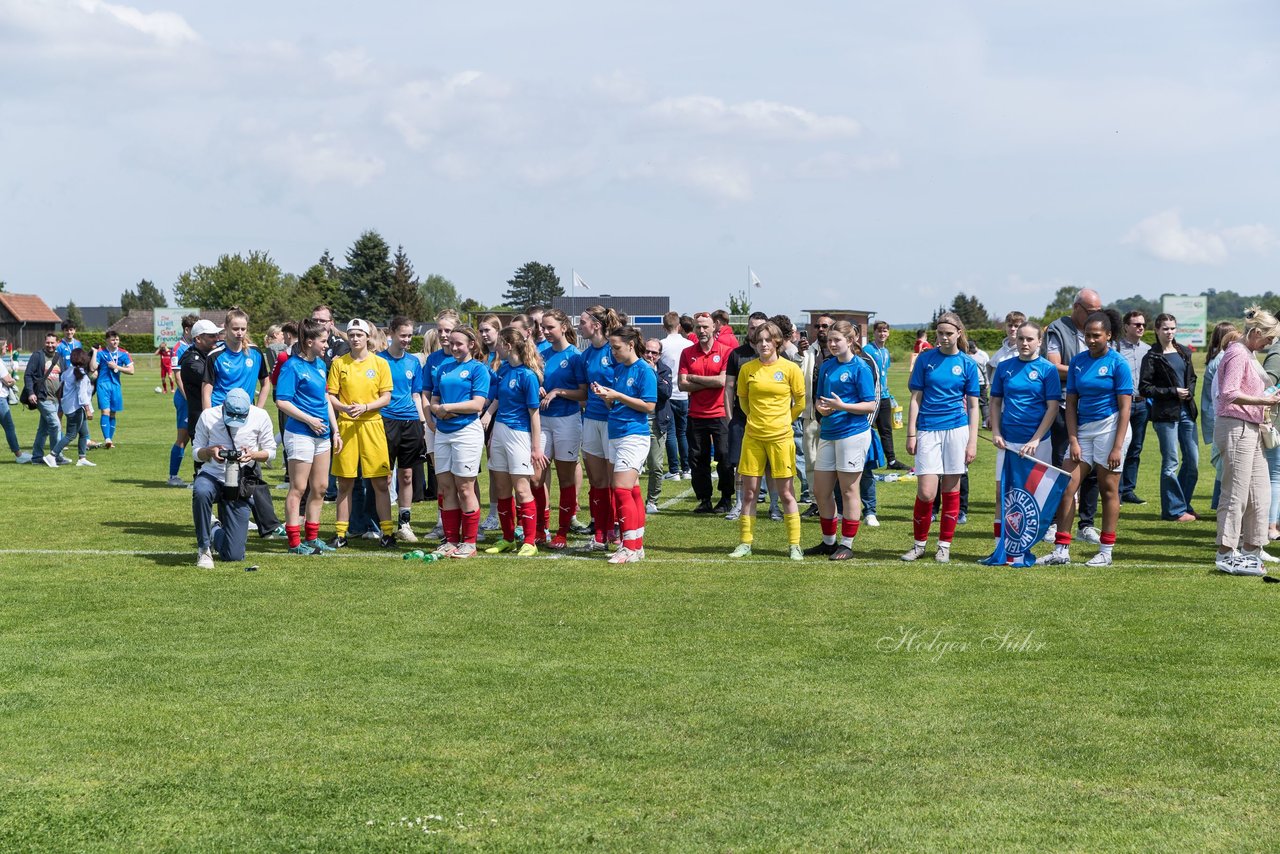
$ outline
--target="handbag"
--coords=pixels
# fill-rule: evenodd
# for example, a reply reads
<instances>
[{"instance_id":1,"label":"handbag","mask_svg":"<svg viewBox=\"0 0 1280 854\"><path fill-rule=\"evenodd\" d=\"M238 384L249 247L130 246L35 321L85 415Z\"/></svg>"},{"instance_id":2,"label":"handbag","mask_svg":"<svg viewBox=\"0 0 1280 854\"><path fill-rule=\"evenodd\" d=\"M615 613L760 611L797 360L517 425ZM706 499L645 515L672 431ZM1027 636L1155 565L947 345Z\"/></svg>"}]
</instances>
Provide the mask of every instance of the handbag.
<instances>
[{"instance_id":1,"label":"handbag","mask_svg":"<svg viewBox=\"0 0 1280 854\"><path fill-rule=\"evenodd\" d=\"M1260 426L1260 434L1262 445L1268 450L1273 449L1280 445L1280 430L1277 429L1273 422L1266 420Z\"/></svg>"},{"instance_id":2,"label":"handbag","mask_svg":"<svg viewBox=\"0 0 1280 854\"><path fill-rule=\"evenodd\" d=\"M224 500L250 500L256 488L264 483L256 461L239 465L238 485L232 486L224 483L223 492ZM224 428L228 434L232 448L236 448L234 434L224 422Z\"/></svg>"}]
</instances>

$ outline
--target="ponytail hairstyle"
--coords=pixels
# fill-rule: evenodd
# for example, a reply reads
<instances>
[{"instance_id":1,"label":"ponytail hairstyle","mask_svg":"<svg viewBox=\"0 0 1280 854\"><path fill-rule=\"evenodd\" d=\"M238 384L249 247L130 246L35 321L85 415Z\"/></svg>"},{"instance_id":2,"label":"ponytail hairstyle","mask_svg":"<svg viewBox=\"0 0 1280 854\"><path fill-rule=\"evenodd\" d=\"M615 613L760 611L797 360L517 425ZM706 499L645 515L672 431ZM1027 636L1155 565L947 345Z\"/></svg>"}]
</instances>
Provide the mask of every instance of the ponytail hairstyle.
<instances>
[{"instance_id":1,"label":"ponytail hairstyle","mask_svg":"<svg viewBox=\"0 0 1280 854\"><path fill-rule=\"evenodd\" d=\"M940 314L934 322L935 332L938 324L945 323L955 326L958 331L957 341L958 351L964 354L968 354L968 342L963 321L955 312L948 311Z\"/></svg>"},{"instance_id":2,"label":"ponytail hairstyle","mask_svg":"<svg viewBox=\"0 0 1280 854\"><path fill-rule=\"evenodd\" d=\"M577 345L577 333L574 325L565 312L557 308L544 310L543 319L551 318L560 324L563 331L565 340L572 345Z\"/></svg>"},{"instance_id":3,"label":"ponytail hairstyle","mask_svg":"<svg viewBox=\"0 0 1280 854\"><path fill-rule=\"evenodd\" d=\"M606 338L614 335L613 330L620 328L624 325L621 319L615 310L601 305L595 305L586 309L585 313L598 323L601 327L602 333Z\"/></svg>"},{"instance_id":4,"label":"ponytail hairstyle","mask_svg":"<svg viewBox=\"0 0 1280 854\"><path fill-rule=\"evenodd\" d=\"M863 357L863 350L860 344L857 329L848 320L835 320L827 331L828 336L833 332L844 338L849 344L851 353L856 357Z\"/></svg>"},{"instance_id":5,"label":"ponytail hairstyle","mask_svg":"<svg viewBox=\"0 0 1280 854\"><path fill-rule=\"evenodd\" d=\"M300 353L313 342L321 337L325 330L325 326L320 321L307 317L296 322L299 350Z\"/></svg>"},{"instance_id":6,"label":"ponytail hairstyle","mask_svg":"<svg viewBox=\"0 0 1280 854\"><path fill-rule=\"evenodd\" d=\"M630 344L638 357L642 357L644 346L644 339L640 330L633 326L629 325L623 325L611 330L607 335L611 338L618 338L625 342Z\"/></svg>"},{"instance_id":7,"label":"ponytail hairstyle","mask_svg":"<svg viewBox=\"0 0 1280 854\"><path fill-rule=\"evenodd\" d=\"M459 325L453 329L450 335L455 334L462 334L469 340L468 348L472 359L483 360L484 352L478 334L473 327L466 325Z\"/></svg>"},{"instance_id":8,"label":"ponytail hairstyle","mask_svg":"<svg viewBox=\"0 0 1280 854\"><path fill-rule=\"evenodd\" d=\"M511 325L499 331L499 338L511 353L515 354L520 364L532 370L538 377L540 384L543 378L542 362L538 355L537 348L531 336Z\"/></svg>"},{"instance_id":9,"label":"ponytail hairstyle","mask_svg":"<svg viewBox=\"0 0 1280 854\"><path fill-rule=\"evenodd\" d=\"M87 351L82 348L71 351L70 362L74 369L75 380L80 382L87 374L87 370L90 364L90 357Z\"/></svg>"}]
</instances>

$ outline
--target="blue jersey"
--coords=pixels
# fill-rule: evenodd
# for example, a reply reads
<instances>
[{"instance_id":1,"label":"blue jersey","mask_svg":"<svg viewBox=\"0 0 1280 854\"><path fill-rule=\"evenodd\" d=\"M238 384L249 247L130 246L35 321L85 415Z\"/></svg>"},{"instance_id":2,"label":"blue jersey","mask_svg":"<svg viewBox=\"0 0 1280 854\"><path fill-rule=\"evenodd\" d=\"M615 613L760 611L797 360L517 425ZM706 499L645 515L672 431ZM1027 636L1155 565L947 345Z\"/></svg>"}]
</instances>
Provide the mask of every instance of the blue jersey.
<instances>
[{"instance_id":1,"label":"blue jersey","mask_svg":"<svg viewBox=\"0 0 1280 854\"><path fill-rule=\"evenodd\" d=\"M121 367L131 365L132 361L127 351L118 348L114 354L104 349L99 351L96 356L98 372L97 384L99 388L105 386L119 388L121 384L120 375L106 366L113 361ZM69 360L66 365L69 367Z\"/></svg>"},{"instance_id":2,"label":"blue jersey","mask_svg":"<svg viewBox=\"0 0 1280 854\"><path fill-rule=\"evenodd\" d=\"M611 349L607 342L599 348L588 345L582 352L585 374L585 380L589 385L597 383L606 387L612 387L614 379L614 370L617 364L613 358ZM589 392L584 415L587 419L602 421L610 421L610 410L597 395Z\"/></svg>"},{"instance_id":3,"label":"blue jersey","mask_svg":"<svg viewBox=\"0 0 1280 854\"><path fill-rule=\"evenodd\" d=\"M936 348L920 352L911 374L908 389L922 392L917 421L917 430L942 431L968 426L968 415L965 403L966 396L977 398L979 394L979 368L968 355L961 353L946 355Z\"/></svg>"},{"instance_id":4,"label":"blue jersey","mask_svg":"<svg viewBox=\"0 0 1280 854\"><path fill-rule=\"evenodd\" d=\"M837 396L845 403L855 403L875 401L875 381L870 367L861 359L854 357L847 362L841 362L837 357L830 357L821 366L815 398ZM829 415L824 415L820 422L820 439L831 440L847 438L868 431L870 424L868 415L837 410Z\"/></svg>"},{"instance_id":5,"label":"blue jersey","mask_svg":"<svg viewBox=\"0 0 1280 854\"><path fill-rule=\"evenodd\" d=\"M551 352L554 352L554 345L548 340L544 339L543 341L537 344L537 351L539 356L545 363Z\"/></svg>"},{"instance_id":6,"label":"blue jersey","mask_svg":"<svg viewBox=\"0 0 1280 854\"><path fill-rule=\"evenodd\" d=\"M498 405L495 420L516 431L530 432L530 410L536 410L540 405L539 382L536 372L524 365L512 367L504 362L504 370L500 371L498 395Z\"/></svg>"},{"instance_id":7,"label":"blue jersey","mask_svg":"<svg viewBox=\"0 0 1280 854\"><path fill-rule=\"evenodd\" d=\"M215 348L206 359L206 374L205 383L212 387L210 406L218 406L224 401L227 394L232 388L243 388L251 400L255 400L258 383L268 377L267 366L261 352L252 344L234 353L223 344Z\"/></svg>"},{"instance_id":8,"label":"blue jersey","mask_svg":"<svg viewBox=\"0 0 1280 854\"><path fill-rule=\"evenodd\" d=\"M1056 367L1042 356L1028 361L1016 357L1003 360L995 368L990 393L991 397L1002 399L1000 418L1001 433L1008 443L1023 444L1034 436L1047 410L1048 401L1061 399L1061 383Z\"/></svg>"},{"instance_id":9,"label":"blue jersey","mask_svg":"<svg viewBox=\"0 0 1280 854\"><path fill-rule=\"evenodd\" d=\"M490 370L490 385L488 395L489 401L496 401L499 389L500 375L504 374L511 367L506 361L497 357L496 352L485 357L483 363Z\"/></svg>"},{"instance_id":10,"label":"blue jersey","mask_svg":"<svg viewBox=\"0 0 1280 854\"><path fill-rule=\"evenodd\" d=\"M568 344L561 350L557 351L549 347L543 356L544 364L543 388L549 391L558 389L575 391L586 382L585 364L581 353L575 346ZM545 413L548 417L560 417L578 415L581 402L557 396L546 408Z\"/></svg>"},{"instance_id":11,"label":"blue jersey","mask_svg":"<svg viewBox=\"0 0 1280 854\"><path fill-rule=\"evenodd\" d=\"M423 392L429 396L433 395L435 391L435 376L440 366L446 359L451 358L444 349L434 351L428 355L424 366L423 385Z\"/></svg>"},{"instance_id":12,"label":"blue jersey","mask_svg":"<svg viewBox=\"0 0 1280 854\"><path fill-rule=\"evenodd\" d=\"M876 362L879 377L881 377L881 397L886 399L892 397L887 382L888 374L892 360L890 353L887 347L882 348L874 343L868 343L862 350Z\"/></svg>"},{"instance_id":13,"label":"blue jersey","mask_svg":"<svg viewBox=\"0 0 1280 854\"><path fill-rule=\"evenodd\" d=\"M73 350L82 349L83 345L78 339L73 339L69 344L63 339L57 344L56 351L61 361L61 365L70 366L70 357Z\"/></svg>"},{"instance_id":14,"label":"blue jersey","mask_svg":"<svg viewBox=\"0 0 1280 854\"><path fill-rule=\"evenodd\" d=\"M1103 356L1095 358L1086 350L1079 353L1071 359L1068 370L1066 393L1077 395L1077 424L1081 425L1104 419L1118 412L1117 395L1135 395L1131 370L1126 359L1114 350L1109 349Z\"/></svg>"},{"instance_id":15,"label":"blue jersey","mask_svg":"<svg viewBox=\"0 0 1280 854\"><path fill-rule=\"evenodd\" d=\"M462 363L451 357L444 360L435 374L435 389L433 395L443 404L465 403L478 396L488 398L492 373L479 361L472 358ZM479 418L479 413L471 413L464 415L460 414L450 418L436 418L436 432L449 433L456 432Z\"/></svg>"},{"instance_id":16,"label":"blue jersey","mask_svg":"<svg viewBox=\"0 0 1280 854\"><path fill-rule=\"evenodd\" d=\"M388 362L393 384L390 403L381 410L382 418L404 421L419 421L419 414L413 398L423 391L423 368L417 357L406 350L398 360L385 350L376 354Z\"/></svg>"},{"instance_id":17,"label":"blue jersey","mask_svg":"<svg viewBox=\"0 0 1280 854\"><path fill-rule=\"evenodd\" d=\"M657 376L655 371L644 359L638 359L631 365L616 364L611 382L605 384L622 394L657 404ZM608 433L610 440L631 435L650 435L648 413L636 410L621 402L615 402L608 412Z\"/></svg>"},{"instance_id":18,"label":"blue jersey","mask_svg":"<svg viewBox=\"0 0 1280 854\"><path fill-rule=\"evenodd\" d=\"M326 390L327 371L321 358L308 361L295 354L286 360L279 371L276 388L276 402L290 402L303 412L318 418L328 426L323 434L315 434L309 426L291 416L286 417L284 428L285 432L310 436L329 437L328 398Z\"/></svg>"},{"instance_id":19,"label":"blue jersey","mask_svg":"<svg viewBox=\"0 0 1280 854\"><path fill-rule=\"evenodd\" d=\"M182 355L189 346L191 346L189 342L184 339L180 339L174 346L172 357L172 362L175 371Z\"/></svg>"}]
</instances>

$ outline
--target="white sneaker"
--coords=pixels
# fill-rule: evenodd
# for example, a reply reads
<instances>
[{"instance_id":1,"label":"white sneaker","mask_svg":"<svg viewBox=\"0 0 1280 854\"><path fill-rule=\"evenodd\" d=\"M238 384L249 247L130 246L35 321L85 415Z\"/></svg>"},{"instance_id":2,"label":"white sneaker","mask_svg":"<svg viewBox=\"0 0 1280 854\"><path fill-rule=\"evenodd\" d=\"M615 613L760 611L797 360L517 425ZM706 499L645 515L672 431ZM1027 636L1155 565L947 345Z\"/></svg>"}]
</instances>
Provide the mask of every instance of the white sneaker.
<instances>
[{"instance_id":1,"label":"white sneaker","mask_svg":"<svg viewBox=\"0 0 1280 854\"><path fill-rule=\"evenodd\" d=\"M1112 565L1112 554L1109 552L1104 552L1100 551L1093 557L1087 561L1085 565L1089 567L1100 567Z\"/></svg>"},{"instance_id":2,"label":"white sneaker","mask_svg":"<svg viewBox=\"0 0 1280 854\"><path fill-rule=\"evenodd\" d=\"M79 467L96 467L97 464L89 460L85 457L80 457L75 464L75 465Z\"/></svg>"},{"instance_id":3,"label":"white sneaker","mask_svg":"<svg viewBox=\"0 0 1280 854\"><path fill-rule=\"evenodd\" d=\"M1084 542L1096 545L1100 544L1100 533L1095 526L1087 526L1079 530L1079 538Z\"/></svg>"},{"instance_id":4,"label":"white sneaker","mask_svg":"<svg viewBox=\"0 0 1280 854\"><path fill-rule=\"evenodd\" d=\"M179 476L176 475L171 477L167 481L167 485L171 487L184 487L188 484Z\"/></svg>"},{"instance_id":5,"label":"white sneaker","mask_svg":"<svg viewBox=\"0 0 1280 854\"><path fill-rule=\"evenodd\" d=\"M691 472L692 471L686 470L681 472L681 476L683 480L687 481L691 481L692 477Z\"/></svg>"},{"instance_id":6,"label":"white sneaker","mask_svg":"<svg viewBox=\"0 0 1280 854\"><path fill-rule=\"evenodd\" d=\"M1045 531L1041 539L1041 542L1052 543L1056 537L1057 529L1056 523L1051 523Z\"/></svg>"},{"instance_id":7,"label":"white sneaker","mask_svg":"<svg viewBox=\"0 0 1280 854\"><path fill-rule=\"evenodd\" d=\"M927 547L923 545L913 545L909 551L901 555L900 559L903 561L915 561L924 556Z\"/></svg>"},{"instance_id":8,"label":"white sneaker","mask_svg":"<svg viewBox=\"0 0 1280 854\"><path fill-rule=\"evenodd\" d=\"M196 564L197 568L206 569L214 569L214 563L211 552L210 550L203 550L198 553Z\"/></svg>"},{"instance_id":9,"label":"white sneaker","mask_svg":"<svg viewBox=\"0 0 1280 854\"><path fill-rule=\"evenodd\" d=\"M593 537L590 537L582 548L589 552L598 552L608 551L609 547L608 543L597 540Z\"/></svg>"},{"instance_id":10,"label":"white sneaker","mask_svg":"<svg viewBox=\"0 0 1280 854\"><path fill-rule=\"evenodd\" d=\"M1070 559L1069 550L1056 548L1052 552L1037 559L1036 564L1041 565L1051 566L1070 565Z\"/></svg>"},{"instance_id":11,"label":"white sneaker","mask_svg":"<svg viewBox=\"0 0 1280 854\"><path fill-rule=\"evenodd\" d=\"M681 476L679 472L669 472L663 476L662 481L677 481L681 480Z\"/></svg>"},{"instance_id":12,"label":"white sneaker","mask_svg":"<svg viewBox=\"0 0 1280 854\"><path fill-rule=\"evenodd\" d=\"M607 562L611 564L621 564L638 562L640 558L639 552L625 547L622 547L609 557Z\"/></svg>"},{"instance_id":13,"label":"white sneaker","mask_svg":"<svg viewBox=\"0 0 1280 854\"><path fill-rule=\"evenodd\" d=\"M53 454L46 454L41 458L45 465L51 468L55 468L58 466L57 459Z\"/></svg>"},{"instance_id":14,"label":"white sneaker","mask_svg":"<svg viewBox=\"0 0 1280 854\"><path fill-rule=\"evenodd\" d=\"M370 540L381 540L381 535L380 531L367 531L359 536L361 539Z\"/></svg>"},{"instance_id":15,"label":"white sneaker","mask_svg":"<svg viewBox=\"0 0 1280 854\"><path fill-rule=\"evenodd\" d=\"M418 538L411 528L410 523L404 523L399 526L396 532L396 538L403 542L416 543Z\"/></svg>"},{"instance_id":16,"label":"white sneaker","mask_svg":"<svg viewBox=\"0 0 1280 854\"><path fill-rule=\"evenodd\" d=\"M1262 566L1256 555L1231 553L1226 555L1219 555L1215 562L1216 569L1228 574L1244 576L1262 576L1266 574L1266 570Z\"/></svg>"},{"instance_id":17,"label":"white sneaker","mask_svg":"<svg viewBox=\"0 0 1280 854\"><path fill-rule=\"evenodd\" d=\"M477 546L472 543L461 543L452 551L449 557L459 559L467 559L473 557L477 554Z\"/></svg>"},{"instance_id":18,"label":"white sneaker","mask_svg":"<svg viewBox=\"0 0 1280 854\"><path fill-rule=\"evenodd\" d=\"M438 522L436 524L427 536L428 539L437 540L443 539L444 535L442 522Z\"/></svg>"},{"instance_id":19,"label":"white sneaker","mask_svg":"<svg viewBox=\"0 0 1280 854\"><path fill-rule=\"evenodd\" d=\"M1245 552L1245 554L1257 556L1260 560L1261 563L1280 563L1280 558L1265 551L1265 549L1260 548L1255 552Z\"/></svg>"},{"instance_id":20,"label":"white sneaker","mask_svg":"<svg viewBox=\"0 0 1280 854\"><path fill-rule=\"evenodd\" d=\"M726 514L724 518L729 521L737 521L741 515L741 510L740 506L736 506Z\"/></svg>"},{"instance_id":21,"label":"white sneaker","mask_svg":"<svg viewBox=\"0 0 1280 854\"><path fill-rule=\"evenodd\" d=\"M500 528L500 521L495 514L491 514L483 520L480 526L480 530L486 532L496 530Z\"/></svg>"},{"instance_id":22,"label":"white sneaker","mask_svg":"<svg viewBox=\"0 0 1280 854\"><path fill-rule=\"evenodd\" d=\"M458 547L456 544L446 541L434 550L433 554L443 558L451 556Z\"/></svg>"},{"instance_id":23,"label":"white sneaker","mask_svg":"<svg viewBox=\"0 0 1280 854\"><path fill-rule=\"evenodd\" d=\"M941 563L950 563L950 547L940 545L935 554L935 561Z\"/></svg>"},{"instance_id":24,"label":"white sneaker","mask_svg":"<svg viewBox=\"0 0 1280 854\"><path fill-rule=\"evenodd\" d=\"M863 524L864 524L870 527L879 527L880 525L876 514L867 514L863 519Z\"/></svg>"},{"instance_id":25,"label":"white sneaker","mask_svg":"<svg viewBox=\"0 0 1280 854\"><path fill-rule=\"evenodd\" d=\"M658 505L653 501L647 501L645 507L646 514L655 514L660 512Z\"/></svg>"}]
</instances>

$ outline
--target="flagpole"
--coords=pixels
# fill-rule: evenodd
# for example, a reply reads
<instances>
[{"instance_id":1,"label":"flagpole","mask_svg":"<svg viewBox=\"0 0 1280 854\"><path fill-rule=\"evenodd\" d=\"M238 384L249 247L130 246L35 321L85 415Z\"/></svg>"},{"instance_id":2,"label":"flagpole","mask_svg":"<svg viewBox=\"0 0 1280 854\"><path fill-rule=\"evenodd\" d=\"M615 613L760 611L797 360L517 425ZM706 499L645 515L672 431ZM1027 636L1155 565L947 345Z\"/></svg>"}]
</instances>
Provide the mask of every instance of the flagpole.
<instances>
[{"instance_id":1,"label":"flagpole","mask_svg":"<svg viewBox=\"0 0 1280 854\"><path fill-rule=\"evenodd\" d=\"M1035 461L1044 465L1048 468L1053 470L1065 476L1070 477L1070 473L1049 463L1046 463L1036 458L1032 457ZM993 440L988 436L979 433L979 437L986 441L994 446Z\"/></svg>"}]
</instances>

